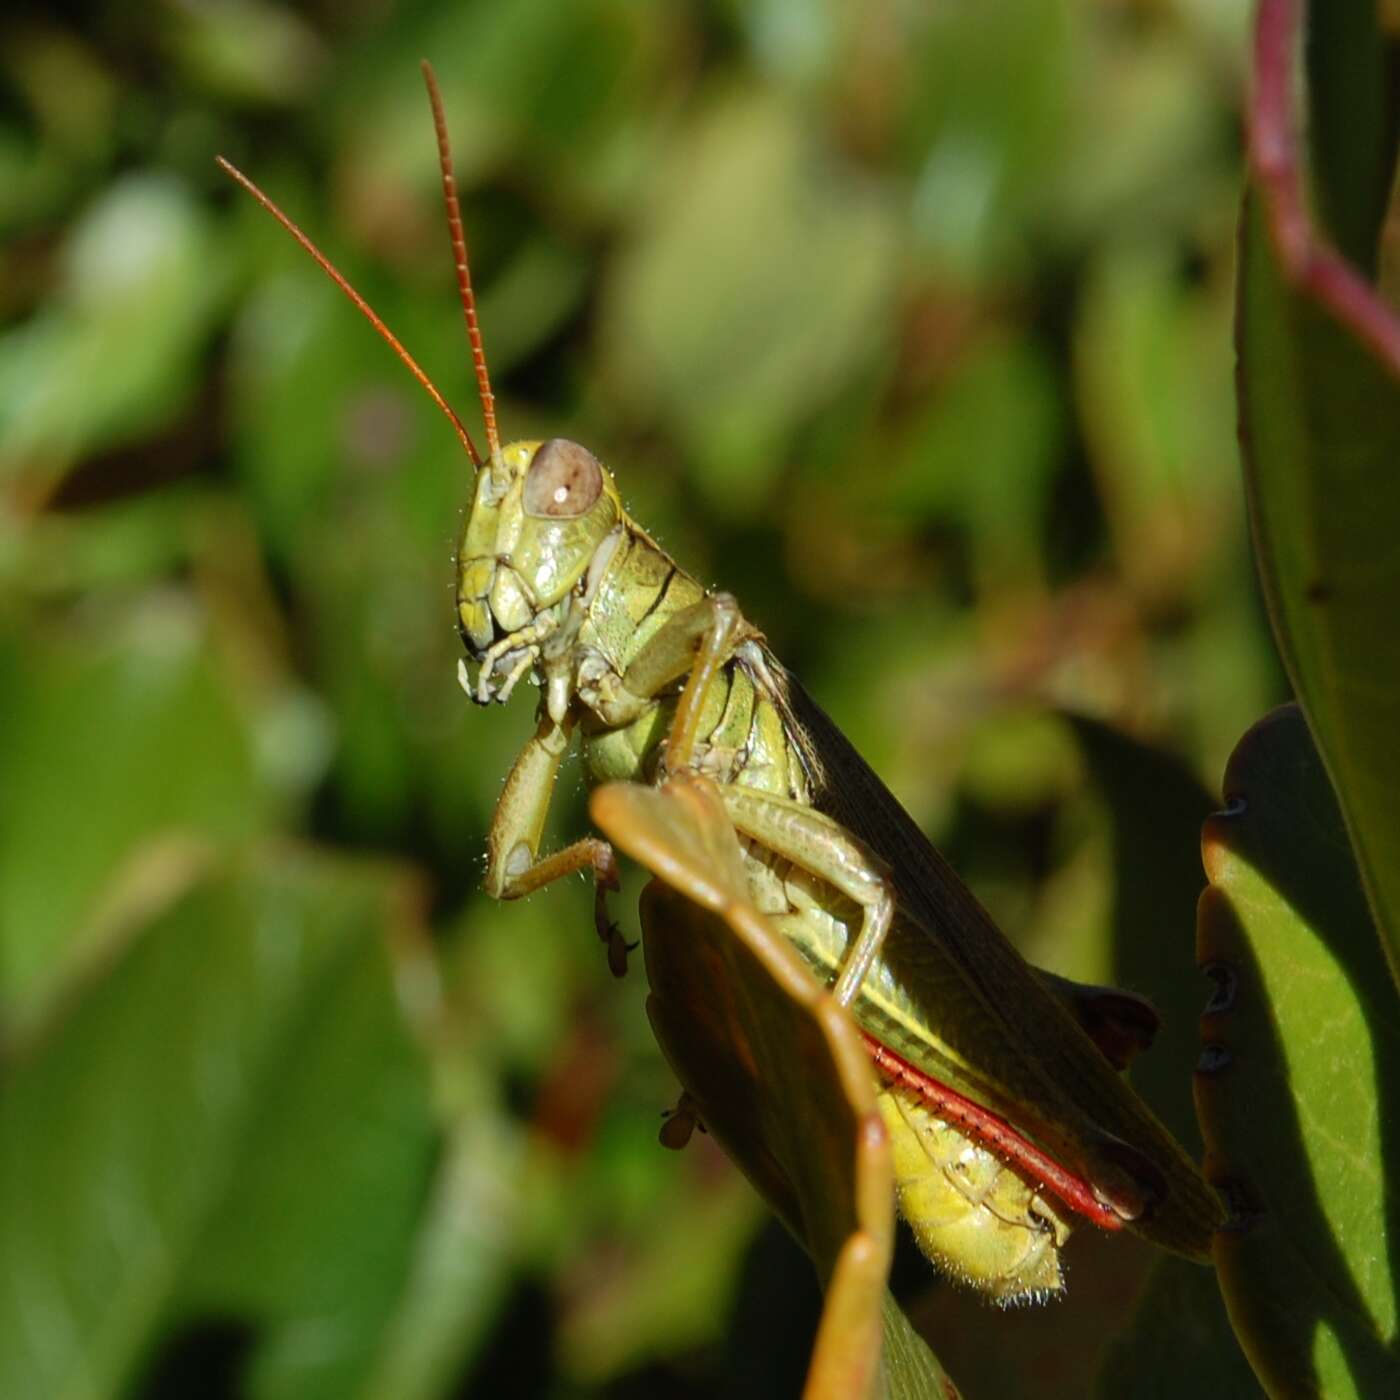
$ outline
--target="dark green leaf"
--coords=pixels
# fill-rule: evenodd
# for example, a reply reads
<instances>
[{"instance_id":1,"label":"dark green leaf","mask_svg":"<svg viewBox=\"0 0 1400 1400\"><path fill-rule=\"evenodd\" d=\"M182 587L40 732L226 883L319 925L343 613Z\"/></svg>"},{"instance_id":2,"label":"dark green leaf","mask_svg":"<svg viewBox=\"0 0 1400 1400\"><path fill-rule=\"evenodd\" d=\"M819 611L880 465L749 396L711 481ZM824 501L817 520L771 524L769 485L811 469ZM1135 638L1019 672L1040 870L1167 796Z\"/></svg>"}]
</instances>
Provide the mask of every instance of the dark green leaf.
<instances>
[{"instance_id":1,"label":"dark green leaf","mask_svg":"<svg viewBox=\"0 0 1400 1400\"><path fill-rule=\"evenodd\" d=\"M1400 597L1400 473L1400 322L1351 268L1320 241L1308 222L1292 125L1298 119L1289 84L1294 9L1272 0L1260 9L1257 83L1251 135L1255 179L1242 220L1238 325L1240 408L1250 506L1262 575L1280 648L1337 792L1393 970L1400 971L1400 716L1400 633L1395 626L1394 600Z\"/></svg>"},{"instance_id":2,"label":"dark green leaf","mask_svg":"<svg viewBox=\"0 0 1400 1400\"><path fill-rule=\"evenodd\" d=\"M1114 1335L1107 1346L1094 1393L1103 1400L1176 1400L1183 1395L1196 1394L1251 1400L1264 1394L1234 1335L1215 1274L1179 1259L1159 1257L1129 1325Z\"/></svg>"},{"instance_id":3,"label":"dark green leaf","mask_svg":"<svg viewBox=\"0 0 1400 1400\"><path fill-rule=\"evenodd\" d=\"M1316 189L1325 224L1341 252L1370 278L1375 275L1379 233L1395 167L1397 124L1400 113L1395 81L1400 60L1392 21L1388 37L1383 30L1383 9L1371 0L1330 0L1306 5L1307 38L1305 56L1310 97L1308 127Z\"/></svg>"},{"instance_id":4,"label":"dark green leaf","mask_svg":"<svg viewBox=\"0 0 1400 1400\"><path fill-rule=\"evenodd\" d=\"M407 1040L395 1003L386 936L399 902L390 881L303 856L289 856L210 876L132 938L113 971L7 1070L0 1102L0 1198L11 1204L0 1223L0 1372L14 1395L117 1396L167 1324L236 1316L259 1337L246 1365L252 1396L342 1396L367 1365L381 1321L406 1270L405 1250L426 1182L432 1131L421 1061Z\"/></svg>"}]
</instances>

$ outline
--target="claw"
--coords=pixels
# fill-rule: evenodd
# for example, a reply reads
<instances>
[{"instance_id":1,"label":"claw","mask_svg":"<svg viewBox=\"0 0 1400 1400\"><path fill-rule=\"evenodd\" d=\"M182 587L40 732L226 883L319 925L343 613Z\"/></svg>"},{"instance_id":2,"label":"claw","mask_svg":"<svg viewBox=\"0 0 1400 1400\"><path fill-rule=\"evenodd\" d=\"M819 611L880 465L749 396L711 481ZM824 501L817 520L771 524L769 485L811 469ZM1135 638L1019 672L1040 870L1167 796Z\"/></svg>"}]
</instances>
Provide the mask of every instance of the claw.
<instances>
[{"instance_id":1,"label":"claw","mask_svg":"<svg viewBox=\"0 0 1400 1400\"><path fill-rule=\"evenodd\" d=\"M625 977L628 969L627 959L629 954L639 946L637 942L628 942L624 940L617 925L610 925L605 941L607 945L607 958L610 971L615 978Z\"/></svg>"},{"instance_id":2,"label":"claw","mask_svg":"<svg viewBox=\"0 0 1400 1400\"><path fill-rule=\"evenodd\" d=\"M457 679L461 688L472 703L478 705L484 705L489 703L489 699L483 700L476 686L471 680L465 658L458 660Z\"/></svg>"},{"instance_id":3,"label":"claw","mask_svg":"<svg viewBox=\"0 0 1400 1400\"><path fill-rule=\"evenodd\" d=\"M601 869L595 868L595 927L600 939L607 947L607 958L610 971L616 979L626 976L628 954L639 945L635 942L628 943L622 936L619 925L609 918L606 902L608 891L617 889L619 884L615 865Z\"/></svg>"},{"instance_id":4,"label":"claw","mask_svg":"<svg viewBox=\"0 0 1400 1400\"><path fill-rule=\"evenodd\" d=\"M495 692L494 699L499 703L505 703L510 697L521 678L529 672L538 657L539 649L535 647L527 649L517 662L502 685Z\"/></svg>"},{"instance_id":5,"label":"claw","mask_svg":"<svg viewBox=\"0 0 1400 1400\"><path fill-rule=\"evenodd\" d=\"M697 1129L703 1133L708 1132L699 1116L697 1104L687 1091L682 1091L675 1108L662 1112L663 1123L658 1136L661 1145L669 1150L678 1151L686 1146Z\"/></svg>"}]
</instances>

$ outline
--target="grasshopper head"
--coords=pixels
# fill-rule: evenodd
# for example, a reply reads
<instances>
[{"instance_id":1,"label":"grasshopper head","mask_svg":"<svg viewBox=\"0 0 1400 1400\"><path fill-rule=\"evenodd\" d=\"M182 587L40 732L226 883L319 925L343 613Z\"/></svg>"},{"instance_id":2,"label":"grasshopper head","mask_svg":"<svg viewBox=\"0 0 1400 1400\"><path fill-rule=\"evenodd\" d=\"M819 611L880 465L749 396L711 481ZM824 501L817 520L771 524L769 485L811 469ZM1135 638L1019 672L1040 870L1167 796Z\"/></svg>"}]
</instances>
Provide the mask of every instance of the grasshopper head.
<instances>
[{"instance_id":1,"label":"grasshopper head","mask_svg":"<svg viewBox=\"0 0 1400 1400\"><path fill-rule=\"evenodd\" d=\"M494 697L504 700L527 665L540 657L539 638L560 622L562 610L551 613L585 577L600 547L622 517L621 502L611 476L588 449L563 438L499 446L494 404L478 323L441 98L430 65L423 65L437 135L440 168L460 293L477 379L489 456L479 453L464 424L404 346L329 260L276 204L243 174L220 157L218 163L283 225L363 314L451 422L478 472L475 494L458 553L458 624L470 655L484 664L478 698L484 703L491 697L491 673L505 663L510 673ZM535 623L542 626L528 637L518 635Z\"/></svg>"},{"instance_id":2,"label":"grasshopper head","mask_svg":"<svg viewBox=\"0 0 1400 1400\"><path fill-rule=\"evenodd\" d=\"M469 652L479 661L493 643L526 627L540 614L562 600L583 579L598 548L621 518L621 503L611 475L585 447L557 437L542 443L530 441L510 444L478 475L476 491L458 552L458 610L460 630Z\"/></svg>"}]
</instances>

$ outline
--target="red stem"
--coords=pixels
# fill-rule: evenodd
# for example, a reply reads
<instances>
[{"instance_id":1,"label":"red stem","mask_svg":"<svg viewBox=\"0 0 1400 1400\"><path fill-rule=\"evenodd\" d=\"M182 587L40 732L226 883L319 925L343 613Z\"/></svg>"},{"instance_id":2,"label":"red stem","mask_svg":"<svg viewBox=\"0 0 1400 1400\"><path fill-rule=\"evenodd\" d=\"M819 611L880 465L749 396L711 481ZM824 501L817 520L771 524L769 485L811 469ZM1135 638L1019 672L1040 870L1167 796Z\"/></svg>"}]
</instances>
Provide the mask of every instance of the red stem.
<instances>
[{"instance_id":1,"label":"red stem","mask_svg":"<svg viewBox=\"0 0 1400 1400\"><path fill-rule=\"evenodd\" d=\"M1248 159L1251 172L1262 193L1265 211L1279 255L1289 279L1366 344L1400 380L1400 320L1367 282L1315 229L1307 207L1297 133L1298 121L1292 88L1294 63L1302 17L1301 0L1260 0L1254 43L1254 83L1248 115Z\"/></svg>"}]
</instances>

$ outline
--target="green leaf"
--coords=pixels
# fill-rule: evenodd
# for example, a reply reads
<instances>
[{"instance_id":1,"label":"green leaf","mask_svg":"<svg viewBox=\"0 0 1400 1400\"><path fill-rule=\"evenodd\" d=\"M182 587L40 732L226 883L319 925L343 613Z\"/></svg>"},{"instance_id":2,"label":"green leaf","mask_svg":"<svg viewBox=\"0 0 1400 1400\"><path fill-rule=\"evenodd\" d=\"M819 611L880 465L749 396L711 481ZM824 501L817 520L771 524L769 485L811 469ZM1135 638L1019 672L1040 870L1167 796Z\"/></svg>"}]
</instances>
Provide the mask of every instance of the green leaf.
<instances>
[{"instance_id":1,"label":"green leaf","mask_svg":"<svg viewBox=\"0 0 1400 1400\"><path fill-rule=\"evenodd\" d=\"M1179 761L1105 725L1081 716L1071 719L1094 781L1107 801L1112 817L1114 982L1151 1000L1163 1019L1151 1049L1132 1062L1131 1081L1193 1158L1198 1158L1199 1135L1191 1092L1192 1073L1198 1051L1197 1020L1209 990L1196 965L1192 935L1200 883L1199 826L1214 804L1202 786Z\"/></svg>"},{"instance_id":2,"label":"green leaf","mask_svg":"<svg viewBox=\"0 0 1400 1400\"><path fill-rule=\"evenodd\" d=\"M156 594L119 615L102 615L70 629L25 625L0 641L0 688L6 720L0 730L0 763L7 795L0 812L0 1008L12 1036L37 1024L63 985L81 966L102 955L109 931L108 907L143 890L158 902L177 843L246 841L272 812L272 795L259 772L253 731L211 638L207 617L177 594Z\"/></svg>"},{"instance_id":3,"label":"green leaf","mask_svg":"<svg viewBox=\"0 0 1400 1400\"><path fill-rule=\"evenodd\" d=\"M1200 901L1199 956L1219 984L1201 1027L1206 1045L1196 1090L1213 1178L1234 1202L1238 1224L1216 1237L1216 1263L1232 1322L1251 1363L1272 1395L1388 1395L1400 1388L1395 1277L1400 1261L1395 1224L1395 1125L1400 1123L1400 1008L1365 901L1336 802L1299 708L1290 705L1265 718L1243 737L1225 772L1226 809L1206 821L1202 846L1210 887Z\"/></svg>"},{"instance_id":4,"label":"green leaf","mask_svg":"<svg viewBox=\"0 0 1400 1400\"><path fill-rule=\"evenodd\" d=\"M784 465L783 447L793 429L839 391L885 338L896 248L889 207L844 171L824 168L792 106L747 93L718 102L669 159L674 172L620 263L607 295L605 350L625 389L645 411L663 418L700 462L702 486L731 514L744 515Z\"/></svg>"},{"instance_id":5,"label":"green leaf","mask_svg":"<svg viewBox=\"0 0 1400 1400\"><path fill-rule=\"evenodd\" d=\"M213 874L130 938L125 955L37 1045L7 1068L0 1100L0 1199L24 1205L0 1217L0 1369L12 1394L87 1397L120 1395L168 1325L234 1316L259 1331L244 1372L250 1396L342 1396L351 1392L406 1268L405 1249L427 1178L433 1133L422 1063L398 1015L384 932L402 916L395 880L292 854Z\"/></svg>"},{"instance_id":6,"label":"green leaf","mask_svg":"<svg viewBox=\"0 0 1400 1400\"><path fill-rule=\"evenodd\" d=\"M367 1400L430 1400L451 1393L465 1364L485 1343L518 1269L531 1213L540 1207L541 1181L528 1170L527 1137L520 1124L505 1112L496 1076L499 1072L478 1022L463 1023L447 1003L432 1001L433 1016L427 1028L440 1115L447 1124L428 1196L412 1230L411 1259L377 1335L374 1360L359 1394ZM424 992L437 982L430 949L421 949L419 958L399 961L399 976L415 977Z\"/></svg>"},{"instance_id":7,"label":"green leaf","mask_svg":"<svg viewBox=\"0 0 1400 1400\"><path fill-rule=\"evenodd\" d=\"M958 1400L960 1392L888 1291L883 1298L884 1356L887 1400Z\"/></svg>"},{"instance_id":8,"label":"green leaf","mask_svg":"<svg viewBox=\"0 0 1400 1400\"><path fill-rule=\"evenodd\" d=\"M966 529L980 587L990 591L1040 583L1040 543L1053 474L1061 451L1063 424L1053 373L1047 359L1033 344L990 340L968 353L927 409L916 420L884 486L883 507L908 520L951 518ZM966 470L971 459L979 463L976 473Z\"/></svg>"},{"instance_id":9,"label":"green leaf","mask_svg":"<svg viewBox=\"0 0 1400 1400\"><path fill-rule=\"evenodd\" d=\"M1193 1071L1199 1052L1198 1022L1208 987L1196 965L1192 936L1200 887L1200 826L1215 802L1180 761L1094 721L1076 716L1073 722L1095 782L1112 813L1114 981L1149 996L1163 1020L1151 1049L1134 1060L1131 1076L1134 1085L1193 1156L1199 1156L1199 1132L1192 1092ZM1157 1258L1130 1322L1105 1348L1096 1384L1100 1396L1144 1399L1179 1395L1193 1386L1213 1395L1244 1397L1257 1392L1257 1384L1235 1338L1213 1273L1177 1259Z\"/></svg>"},{"instance_id":10,"label":"green leaf","mask_svg":"<svg viewBox=\"0 0 1400 1400\"><path fill-rule=\"evenodd\" d=\"M294 11L259 0L234 0L228 4L172 12L162 30L166 56L183 81L195 88L253 106L291 106L316 80L325 56L312 25Z\"/></svg>"},{"instance_id":11,"label":"green leaf","mask_svg":"<svg viewBox=\"0 0 1400 1400\"><path fill-rule=\"evenodd\" d=\"M1103 1400L1175 1400L1184 1395L1197 1394L1245 1400L1264 1395L1234 1335L1214 1274L1180 1259L1159 1257L1129 1325L1114 1335L1106 1347L1093 1393Z\"/></svg>"},{"instance_id":12,"label":"green leaf","mask_svg":"<svg viewBox=\"0 0 1400 1400\"><path fill-rule=\"evenodd\" d=\"M1394 168L1398 115L1394 89L1393 18L1389 37L1382 33L1382 8L1368 0L1333 0L1306 6L1307 39L1305 57L1310 98L1308 126L1317 195L1326 224L1344 256L1370 276L1375 272L1378 239Z\"/></svg>"},{"instance_id":13,"label":"green leaf","mask_svg":"<svg viewBox=\"0 0 1400 1400\"><path fill-rule=\"evenodd\" d=\"M1226 287L1194 284L1174 256L1174 245L1119 242L1100 254L1087 277L1074 328L1074 362L1077 398L1118 562L1138 596L1159 603L1178 595L1201 596L1239 522L1238 492L1233 469L1237 454L1227 326L1230 307Z\"/></svg>"},{"instance_id":14,"label":"green leaf","mask_svg":"<svg viewBox=\"0 0 1400 1400\"><path fill-rule=\"evenodd\" d=\"M938 6L928 9L907 37L900 63L908 74L907 99L895 109L901 126L896 150L912 176L911 226L922 252L944 273L961 280L995 283L1021 263L1029 218L1043 197L1048 174L1063 162L1083 26L1076 22L1075 7L1060 0L1005 0L994 6Z\"/></svg>"},{"instance_id":15,"label":"green leaf","mask_svg":"<svg viewBox=\"0 0 1400 1400\"><path fill-rule=\"evenodd\" d=\"M140 438L171 420L189 400L199 359L197 351L220 307L225 279L208 218L185 185L164 175L135 172L112 184L97 198L64 243L64 279L52 301L28 321L0 335L0 477L27 472L48 486L87 452Z\"/></svg>"},{"instance_id":16,"label":"green leaf","mask_svg":"<svg viewBox=\"0 0 1400 1400\"><path fill-rule=\"evenodd\" d=\"M1308 222L1292 128L1297 118L1290 87L1294 9L1271 0L1260 11L1257 82L1251 133L1252 183L1242 222L1238 327L1240 409L1250 510L1264 585L1279 646L1337 792L1393 970L1400 971L1400 672L1400 638L1393 607L1400 594L1400 473L1400 322L1348 264L1320 240Z\"/></svg>"}]
</instances>

